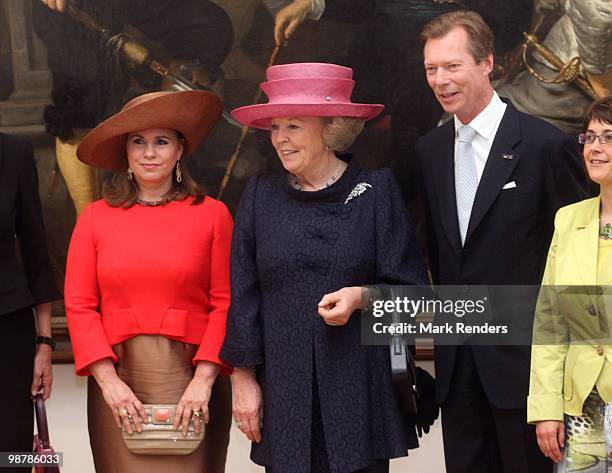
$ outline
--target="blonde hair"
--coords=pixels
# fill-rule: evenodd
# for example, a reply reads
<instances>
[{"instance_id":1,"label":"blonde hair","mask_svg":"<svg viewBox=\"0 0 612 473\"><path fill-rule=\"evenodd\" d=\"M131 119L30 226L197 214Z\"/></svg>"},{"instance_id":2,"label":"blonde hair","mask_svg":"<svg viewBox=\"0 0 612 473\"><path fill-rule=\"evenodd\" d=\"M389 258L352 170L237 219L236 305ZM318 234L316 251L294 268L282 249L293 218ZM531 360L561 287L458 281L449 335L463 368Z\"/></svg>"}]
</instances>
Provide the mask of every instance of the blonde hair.
<instances>
[{"instance_id":1,"label":"blonde hair","mask_svg":"<svg viewBox=\"0 0 612 473\"><path fill-rule=\"evenodd\" d=\"M328 148L334 151L341 152L349 148L354 142L356 138L363 129L366 121L363 119L351 117L328 117L323 130L323 138L324 142Z\"/></svg>"}]
</instances>

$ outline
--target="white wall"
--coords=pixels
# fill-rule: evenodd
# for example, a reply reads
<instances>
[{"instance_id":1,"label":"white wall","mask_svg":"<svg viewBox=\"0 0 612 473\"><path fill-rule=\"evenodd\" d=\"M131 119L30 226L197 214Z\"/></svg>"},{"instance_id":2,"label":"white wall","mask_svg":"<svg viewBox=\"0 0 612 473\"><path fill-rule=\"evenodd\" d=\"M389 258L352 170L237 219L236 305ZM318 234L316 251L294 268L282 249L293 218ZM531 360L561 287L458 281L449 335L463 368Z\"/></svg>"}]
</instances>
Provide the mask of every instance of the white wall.
<instances>
[{"instance_id":1,"label":"white wall","mask_svg":"<svg viewBox=\"0 0 612 473\"><path fill-rule=\"evenodd\" d=\"M93 473L94 469L90 450L86 419L86 379L74 375L74 365L54 365L54 386L52 396L47 405L51 440L56 450L64 452L64 467L61 473ZM421 442L421 448L411 451L410 457L391 461L391 473L409 472L430 473L444 473L444 458L442 450L441 429L439 419L431 432ZM232 427L226 473L262 473L264 469L253 464L249 459L250 444L241 432ZM427 370L432 370L432 363L425 363Z\"/></svg>"}]
</instances>

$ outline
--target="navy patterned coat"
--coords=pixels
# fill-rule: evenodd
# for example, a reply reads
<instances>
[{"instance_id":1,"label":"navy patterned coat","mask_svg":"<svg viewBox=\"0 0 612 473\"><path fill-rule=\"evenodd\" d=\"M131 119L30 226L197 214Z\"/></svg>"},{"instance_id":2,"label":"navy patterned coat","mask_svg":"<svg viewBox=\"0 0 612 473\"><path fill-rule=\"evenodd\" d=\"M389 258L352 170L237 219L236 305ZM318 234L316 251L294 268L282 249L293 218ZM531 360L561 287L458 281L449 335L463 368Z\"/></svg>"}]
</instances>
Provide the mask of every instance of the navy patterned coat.
<instances>
[{"instance_id":1,"label":"navy patterned coat","mask_svg":"<svg viewBox=\"0 0 612 473\"><path fill-rule=\"evenodd\" d=\"M405 456L408 449L418 446L413 428L406 430L395 400L390 377L389 349L383 346L362 346L359 313L354 313L346 326L327 326L318 314L317 305L323 295L345 287L377 283L402 284L425 284L427 280L411 225L396 182L389 170L365 170L353 159L340 179L330 187L314 192L297 191L291 187L284 172L251 178L243 194L236 217L232 247L231 276L231 300L226 337L220 357L231 365L241 367L256 367L263 394L264 412L261 444L253 444L251 459L275 473L308 473L310 469L313 382L318 390L325 443L332 473L347 473L366 467L374 460ZM360 184L364 192L349 199L349 194Z\"/></svg>"}]
</instances>

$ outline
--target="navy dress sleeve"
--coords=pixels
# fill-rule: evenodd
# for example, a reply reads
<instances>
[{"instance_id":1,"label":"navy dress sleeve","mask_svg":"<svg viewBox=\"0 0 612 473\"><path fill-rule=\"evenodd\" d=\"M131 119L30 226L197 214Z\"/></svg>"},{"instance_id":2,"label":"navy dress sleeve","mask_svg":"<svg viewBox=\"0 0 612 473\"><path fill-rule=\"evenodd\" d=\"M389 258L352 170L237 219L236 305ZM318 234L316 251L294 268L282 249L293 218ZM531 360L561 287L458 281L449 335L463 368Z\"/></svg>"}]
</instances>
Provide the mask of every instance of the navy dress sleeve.
<instances>
[{"instance_id":1,"label":"navy dress sleeve","mask_svg":"<svg viewBox=\"0 0 612 473\"><path fill-rule=\"evenodd\" d=\"M375 219L376 237L376 278L378 284L403 285L427 285L428 281L426 270L421 257L413 225L406 208L398 185L390 169L386 168L380 171L381 189L377 194Z\"/></svg>"},{"instance_id":2,"label":"navy dress sleeve","mask_svg":"<svg viewBox=\"0 0 612 473\"><path fill-rule=\"evenodd\" d=\"M236 217L232 240L230 286L231 284L231 301L227 319L226 337L220 355L221 359L232 366L243 367L250 367L264 364L264 352L261 317L260 313L261 299L256 259L255 222L255 207L258 176L250 178L241 198Z\"/></svg>"}]
</instances>

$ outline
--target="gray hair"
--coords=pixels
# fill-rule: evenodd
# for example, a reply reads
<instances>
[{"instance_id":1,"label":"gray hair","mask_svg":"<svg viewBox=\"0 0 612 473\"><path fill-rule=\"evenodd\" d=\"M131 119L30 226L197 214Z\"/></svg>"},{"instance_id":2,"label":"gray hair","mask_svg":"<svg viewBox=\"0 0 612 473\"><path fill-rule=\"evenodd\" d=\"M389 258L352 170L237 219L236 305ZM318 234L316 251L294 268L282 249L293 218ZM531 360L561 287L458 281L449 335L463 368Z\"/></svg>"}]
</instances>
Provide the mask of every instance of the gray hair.
<instances>
[{"instance_id":1,"label":"gray hair","mask_svg":"<svg viewBox=\"0 0 612 473\"><path fill-rule=\"evenodd\" d=\"M334 151L340 152L344 151L352 145L356 138L363 129L366 121L363 119L351 117L331 117L326 120L326 124L323 131L323 138L324 142L328 148Z\"/></svg>"}]
</instances>

